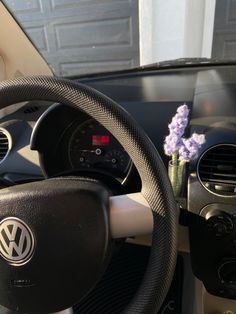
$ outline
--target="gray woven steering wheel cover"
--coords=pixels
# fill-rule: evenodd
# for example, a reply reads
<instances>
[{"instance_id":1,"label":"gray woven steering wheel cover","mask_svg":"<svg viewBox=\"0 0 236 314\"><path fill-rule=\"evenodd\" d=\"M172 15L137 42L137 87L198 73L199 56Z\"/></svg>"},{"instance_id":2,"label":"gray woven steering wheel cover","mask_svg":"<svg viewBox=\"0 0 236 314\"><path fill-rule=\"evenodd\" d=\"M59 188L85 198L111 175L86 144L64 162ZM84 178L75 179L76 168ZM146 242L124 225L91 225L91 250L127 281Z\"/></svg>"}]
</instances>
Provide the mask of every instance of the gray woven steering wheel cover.
<instances>
[{"instance_id":1,"label":"gray woven steering wheel cover","mask_svg":"<svg viewBox=\"0 0 236 314\"><path fill-rule=\"evenodd\" d=\"M62 103L84 111L99 122L115 136L131 157L139 173L142 183L142 193L145 198L152 209L154 222L151 253L147 269L142 282L136 294L124 312L128 314L133 313L157 313L161 306L169 289L175 269L177 253L178 218L179 214L170 184L167 176L165 167L156 149L145 133L128 113L113 101L100 93L88 87L69 80L53 77L40 76L36 77L19 78L9 81L0 82L0 108L3 108L14 103L31 100L45 100Z\"/></svg>"}]
</instances>

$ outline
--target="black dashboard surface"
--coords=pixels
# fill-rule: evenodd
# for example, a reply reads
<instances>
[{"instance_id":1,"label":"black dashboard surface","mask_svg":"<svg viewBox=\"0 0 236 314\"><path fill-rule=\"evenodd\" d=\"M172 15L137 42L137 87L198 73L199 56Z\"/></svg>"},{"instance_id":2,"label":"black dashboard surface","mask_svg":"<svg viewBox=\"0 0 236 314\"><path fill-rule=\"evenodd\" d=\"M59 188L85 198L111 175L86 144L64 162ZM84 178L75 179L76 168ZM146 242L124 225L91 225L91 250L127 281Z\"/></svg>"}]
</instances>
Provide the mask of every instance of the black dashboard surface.
<instances>
[{"instance_id":1,"label":"black dashboard surface","mask_svg":"<svg viewBox=\"0 0 236 314\"><path fill-rule=\"evenodd\" d=\"M150 137L167 165L168 159L163 152L163 141L168 132L168 125L178 106L185 103L190 107L191 113L188 133L195 131L206 133L207 140L201 152L220 142L234 142L234 130L236 111L235 101L236 93L236 66L222 66L195 68L184 68L121 74L99 77L84 78L79 81L98 90L114 100L126 109L137 121ZM7 179L19 181L34 178L41 178L44 174L41 167L37 151L31 150L29 145L32 134L32 130L37 128L39 117L54 104L35 102L13 106L9 113L2 112L1 127L7 129L11 135L12 141L12 146L7 158L0 165L0 174ZM61 124L54 115L51 127L47 132L52 133L55 128L59 128L66 120L65 115ZM191 171L196 171L197 161L190 166ZM47 142L48 138L44 135L42 141ZM41 154L43 149L38 147ZM68 124L72 121L67 120Z\"/></svg>"},{"instance_id":2,"label":"black dashboard surface","mask_svg":"<svg viewBox=\"0 0 236 314\"><path fill-rule=\"evenodd\" d=\"M188 211L203 217L212 217L213 222L209 226L198 224L191 229L190 238L192 261L195 275L204 282L208 290L214 294L236 299L236 280L232 283L231 276L225 274L225 266L229 265L235 279L236 269L236 252L235 248L236 238L236 66L225 65L144 71L79 79L80 82L98 90L118 103L134 117L156 146L167 168L169 158L164 155L163 145L164 139L168 132L168 126L179 105L186 103L190 110L189 122L185 137L195 132L206 134L206 143L201 147L199 157L190 163L185 174L185 184L183 196ZM0 186L8 185L37 180L41 180L45 177L55 176L63 174L84 174L80 168L76 173L69 161L69 148L71 142L85 145L84 152L88 150L86 139L91 137L100 143L100 151L96 151L97 155L93 160L93 167L84 170L91 170L90 175L102 180L105 178L119 194L139 191L141 187L139 177L134 167L128 167L129 163L121 147L100 126L96 126L96 132L91 131L95 122L87 122L90 118L83 113L60 104L36 102L14 105L6 110L1 111L0 132L4 130L9 134L10 149L5 157L0 163ZM112 162L107 166L100 168L101 163L100 154L106 162ZM79 134L86 134L82 141ZM72 142L73 133L77 136ZM113 142L110 150L108 143ZM117 163L123 167L117 169ZM87 156L78 155L79 159ZM199 229L202 231L199 239ZM226 282L229 276L231 281Z\"/></svg>"},{"instance_id":3,"label":"black dashboard surface","mask_svg":"<svg viewBox=\"0 0 236 314\"><path fill-rule=\"evenodd\" d=\"M203 131L211 125L230 122L231 128L234 122L236 111L235 103L236 89L236 68L232 66L220 66L212 68L189 68L170 70L166 70L113 75L103 77L87 78L79 81L100 91L117 102L127 110L137 121L146 132L156 146L166 164L168 160L163 153L163 141L168 132L168 124L179 105L185 103L191 108L191 118L188 131L193 130ZM40 166L37 154L29 149L30 139L32 131L35 127L35 124L44 111L52 104L42 103L28 103L19 107L15 105L12 113L3 116L0 122L0 126L10 130L13 143L10 153L3 163L0 163L0 173L3 175L20 174L28 176L42 176L42 172ZM210 145L217 144L217 139L206 143L205 150ZM31 110L34 106L38 110ZM20 131L16 132L17 127Z\"/></svg>"}]
</instances>

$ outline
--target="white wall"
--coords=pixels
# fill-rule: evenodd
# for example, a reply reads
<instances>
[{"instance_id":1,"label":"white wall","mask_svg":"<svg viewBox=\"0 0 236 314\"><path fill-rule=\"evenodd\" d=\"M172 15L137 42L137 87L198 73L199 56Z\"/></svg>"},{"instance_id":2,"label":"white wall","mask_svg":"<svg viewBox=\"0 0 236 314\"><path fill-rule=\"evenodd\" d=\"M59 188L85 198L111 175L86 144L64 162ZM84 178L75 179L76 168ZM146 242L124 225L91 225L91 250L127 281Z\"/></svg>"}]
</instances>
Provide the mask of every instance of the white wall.
<instances>
[{"instance_id":1,"label":"white wall","mask_svg":"<svg viewBox=\"0 0 236 314\"><path fill-rule=\"evenodd\" d=\"M166 60L188 57L210 57L211 53L213 32L215 5L215 0L139 0L140 42L140 59L141 65Z\"/></svg>"}]
</instances>

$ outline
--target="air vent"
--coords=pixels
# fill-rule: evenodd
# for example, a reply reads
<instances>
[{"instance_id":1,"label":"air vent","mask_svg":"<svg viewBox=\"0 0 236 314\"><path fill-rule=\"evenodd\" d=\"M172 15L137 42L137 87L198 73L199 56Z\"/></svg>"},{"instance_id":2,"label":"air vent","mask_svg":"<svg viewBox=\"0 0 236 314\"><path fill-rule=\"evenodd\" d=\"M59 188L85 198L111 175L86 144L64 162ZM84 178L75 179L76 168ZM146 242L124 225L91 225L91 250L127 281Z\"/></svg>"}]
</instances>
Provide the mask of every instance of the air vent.
<instances>
[{"instance_id":1,"label":"air vent","mask_svg":"<svg viewBox=\"0 0 236 314\"><path fill-rule=\"evenodd\" d=\"M40 109L39 108L38 106L30 106L32 107L27 107L24 111L25 114L31 114L36 112Z\"/></svg>"},{"instance_id":2,"label":"air vent","mask_svg":"<svg viewBox=\"0 0 236 314\"><path fill-rule=\"evenodd\" d=\"M236 145L227 144L223 145L218 145L206 151L202 156L199 162L198 167L198 174L201 181L204 186L210 191L220 195L227 196L236 196Z\"/></svg>"},{"instance_id":3,"label":"air vent","mask_svg":"<svg viewBox=\"0 0 236 314\"><path fill-rule=\"evenodd\" d=\"M10 149L9 137L6 132L5 130L0 130L0 163L5 159Z\"/></svg>"}]
</instances>

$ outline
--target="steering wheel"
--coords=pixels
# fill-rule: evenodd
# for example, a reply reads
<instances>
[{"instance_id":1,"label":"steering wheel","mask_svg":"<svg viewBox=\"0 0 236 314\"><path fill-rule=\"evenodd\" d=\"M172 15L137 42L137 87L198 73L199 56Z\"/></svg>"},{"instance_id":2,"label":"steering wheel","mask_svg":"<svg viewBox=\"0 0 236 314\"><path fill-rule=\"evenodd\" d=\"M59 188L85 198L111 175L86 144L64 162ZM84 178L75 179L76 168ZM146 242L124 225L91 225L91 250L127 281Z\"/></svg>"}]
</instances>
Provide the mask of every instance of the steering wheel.
<instances>
[{"instance_id":1,"label":"steering wheel","mask_svg":"<svg viewBox=\"0 0 236 314\"><path fill-rule=\"evenodd\" d=\"M19 102L31 100L44 100L62 103L84 111L99 122L115 136L130 156L138 171L142 182L142 191L138 193L111 197L106 188L99 181L78 177L61 177L15 186L0 190L0 304L14 311L31 313L56 312L70 307L81 299L92 289L103 273L109 261L112 238L117 238L140 234L152 231L152 244L149 262L142 282L136 294L123 313L157 313L169 289L175 269L177 250L178 211L165 168L156 149L145 133L128 113L113 101L102 94L88 87L69 80L59 78L39 76L14 79L0 83L0 108Z\"/></svg>"}]
</instances>

